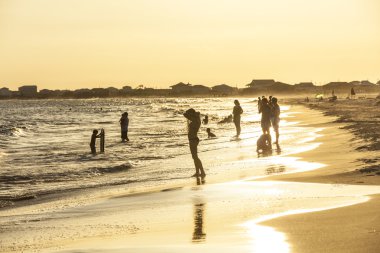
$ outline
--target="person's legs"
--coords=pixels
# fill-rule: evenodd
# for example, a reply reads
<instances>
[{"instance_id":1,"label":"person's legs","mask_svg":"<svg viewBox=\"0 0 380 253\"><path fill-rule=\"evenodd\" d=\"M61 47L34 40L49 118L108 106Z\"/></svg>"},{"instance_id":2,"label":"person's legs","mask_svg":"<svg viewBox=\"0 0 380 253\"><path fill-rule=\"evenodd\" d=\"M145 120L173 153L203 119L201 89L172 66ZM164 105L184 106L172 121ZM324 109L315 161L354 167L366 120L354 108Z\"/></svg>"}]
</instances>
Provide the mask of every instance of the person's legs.
<instances>
[{"instance_id":1,"label":"person's legs","mask_svg":"<svg viewBox=\"0 0 380 253\"><path fill-rule=\"evenodd\" d=\"M273 130L275 130L276 138L275 144L279 144L279 128L277 127Z\"/></svg>"},{"instance_id":2,"label":"person's legs","mask_svg":"<svg viewBox=\"0 0 380 253\"><path fill-rule=\"evenodd\" d=\"M124 142L125 142L124 132L125 131L121 130L121 141Z\"/></svg>"},{"instance_id":3,"label":"person's legs","mask_svg":"<svg viewBox=\"0 0 380 253\"><path fill-rule=\"evenodd\" d=\"M128 141L129 141L128 135L128 131L125 131L125 136L124 136L127 142Z\"/></svg>"},{"instance_id":4,"label":"person's legs","mask_svg":"<svg viewBox=\"0 0 380 253\"><path fill-rule=\"evenodd\" d=\"M234 123L236 128L236 132L237 134L235 135L239 136L241 132L240 119L236 119L238 120L234 120Z\"/></svg>"},{"instance_id":5,"label":"person's legs","mask_svg":"<svg viewBox=\"0 0 380 253\"><path fill-rule=\"evenodd\" d=\"M197 172L193 175L195 176L199 176L199 169L198 165L197 160L199 160L198 156L197 155L197 149L198 141L194 140L190 140L189 143L191 153L194 163L196 171Z\"/></svg>"},{"instance_id":6,"label":"person's legs","mask_svg":"<svg viewBox=\"0 0 380 253\"><path fill-rule=\"evenodd\" d=\"M276 135L276 139L275 144L279 144L279 121L278 119L276 120L275 121L273 125L274 130Z\"/></svg>"},{"instance_id":7,"label":"person's legs","mask_svg":"<svg viewBox=\"0 0 380 253\"><path fill-rule=\"evenodd\" d=\"M196 172L194 176L204 176L206 175L204 171L202 163L198 156L197 151L197 147L199 143L199 140L191 140L190 143L190 148L196 171Z\"/></svg>"},{"instance_id":8,"label":"person's legs","mask_svg":"<svg viewBox=\"0 0 380 253\"><path fill-rule=\"evenodd\" d=\"M96 147L91 145L90 146L91 152L92 154L96 154Z\"/></svg>"}]
</instances>

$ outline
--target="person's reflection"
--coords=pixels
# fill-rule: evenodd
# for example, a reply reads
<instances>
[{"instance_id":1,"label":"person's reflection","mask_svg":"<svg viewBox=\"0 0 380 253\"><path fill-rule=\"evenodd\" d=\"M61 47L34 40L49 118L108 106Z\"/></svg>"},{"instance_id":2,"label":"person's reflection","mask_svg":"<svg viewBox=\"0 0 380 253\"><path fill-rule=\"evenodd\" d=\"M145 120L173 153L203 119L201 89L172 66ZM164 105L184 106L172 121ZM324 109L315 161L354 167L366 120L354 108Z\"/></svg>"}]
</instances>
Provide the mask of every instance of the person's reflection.
<instances>
[{"instance_id":1,"label":"person's reflection","mask_svg":"<svg viewBox=\"0 0 380 253\"><path fill-rule=\"evenodd\" d=\"M196 181L197 185L204 185L205 183L205 179L203 178L198 178L197 176Z\"/></svg>"},{"instance_id":2,"label":"person's reflection","mask_svg":"<svg viewBox=\"0 0 380 253\"><path fill-rule=\"evenodd\" d=\"M194 229L193 233L192 240L193 243L197 243L205 241L206 235L206 234L204 231L204 216L205 204L203 203L199 204L195 204L194 207Z\"/></svg>"},{"instance_id":3,"label":"person's reflection","mask_svg":"<svg viewBox=\"0 0 380 253\"><path fill-rule=\"evenodd\" d=\"M280 155L281 153L281 148L279 144L277 142L276 144L276 151L277 155Z\"/></svg>"},{"instance_id":4,"label":"person's reflection","mask_svg":"<svg viewBox=\"0 0 380 253\"><path fill-rule=\"evenodd\" d=\"M266 170L266 174L269 175L274 174L278 174L282 173L286 171L286 167L282 165L271 165L273 166L269 166Z\"/></svg>"}]
</instances>

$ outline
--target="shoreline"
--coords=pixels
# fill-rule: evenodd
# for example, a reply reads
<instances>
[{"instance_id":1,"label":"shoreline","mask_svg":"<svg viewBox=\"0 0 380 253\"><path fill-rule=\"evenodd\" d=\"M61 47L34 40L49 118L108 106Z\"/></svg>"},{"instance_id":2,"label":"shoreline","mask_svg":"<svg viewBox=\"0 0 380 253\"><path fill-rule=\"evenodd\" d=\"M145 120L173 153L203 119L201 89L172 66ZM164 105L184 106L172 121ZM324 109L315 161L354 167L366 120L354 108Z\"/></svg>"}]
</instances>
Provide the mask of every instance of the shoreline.
<instances>
[{"instance_id":1,"label":"shoreline","mask_svg":"<svg viewBox=\"0 0 380 253\"><path fill-rule=\"evenodd\" d=\"M350 193L351 186L342 184L338 176L336 181L332 180L334 173L341 171L342 162L348 171L353 171L357 165L333 157L329 160L326 156L324 145L337 144L337 150L344 154L352 148L341 143L350 135L346 130L338 129L335 123L322 123L322 136L317 136L314 142L320 143L319 147L310 151L289 155L306 161L319 162L326 164L331 163L335 159L335 163L316 170L277 175L258 179L217 183L198 184L145 193L139 193L132 195L126 194L117 195L113 192L93 202L82 205L72 206L52 220L46 220L39 218L37 212L33 220L25 221L33 231L30 239L33 243L33 235L44 237L45 231L40 231L44 227L53 234L58 233L68 233L62 236L63 241L57 244L46 242L39 243L35 245L38 250L57 251L64 249L74 253L77 247L82 248L83 252L92 252L93 244L107 245L105 251L119 252L109 242L118 243L122 250L131 249L136 246L135 252L157 252L157 250L137 247L140 240L134 235L138 234L142 239L161 244L157 240L164 237L161 233L176 238L180 241L187 228L193 226L192 222L186 219L184 225L179 226L178 221L182 219L178 214L189 212L188 207L194 208L194 232L196 228L196 214L207 211L217 218L214 222L212 218L207 220L208 241L213 241L225 246L223 240L213 238L210 234L218 233L220 238L233 231L241 237L231 239L242 244L247 243L245 234L233 224L239 223L243 220L250 220L254 214L250 213L248 207L254 208L257 204L248 196L239 196L243 193L253 194L260 203L262 193L269 198L273 206L273 211L278 211L280 214L288 209L292 210L301 209L308 205L309 210L328 209L320 213L328 212L337 206L349 206L366 200L366 193L380 193L380 188L362 188L352 187L363 193L357 194ZM283 194L289 191L295 193L304 189L306 185L321 192L318 201L314 201L314 192L298 195L299 200L294 202L288 196L284 199L289 206L277 210L279 203L276 194ZM88 238L67 244L69 239L79 228L73 229L69 227L70 223L75 227L78 223L83 225L78 227L84 228ZM104 225L94 221L93 226L94 231L87 230L86 220L100 219L104 216ZM272 221L281 221L284 217L302 217L307 214L302 214L282 216L273 220L263 222L264 227ZM192 252L194 245L183 242L177 249ZM125 242L116 240L122 235L127 235L131 237L130 245L126 248ZM119 224L118 219L130 219L130 215L135 217L128 223ZM328 184L302 183L292 183L288 181L309 182L321 181ZM332 141L330 131L334 130L334 136L340 136L339 141ZM218 223L221 219L228 225L230 232ZM213 252L211 245L202 243L202 247L206 247L206 251ZM153 202L151 210L143 205L147 201ZM159 217L164 210L173 217ZM363 152L354 151L355 155L359 157L363 156ZM103 209L109 210L115 214L103 214ZM273 227L282 231L283 228L274 223ZM227 213L215 212L217 207ZM147 225L145 219L151 220L153 224ZM16 231L12 231L16 236L24 230ZM340 195L329 196L335 192L341 192ZM170 234L175 230L178 229L178 235ZM294 245L297 240L292 241L290 236L290 244ZM124 210L128 214L120 213L118 209ZM322 176L327 172L331 172L329 176ZM276 231L271 231L272 235L278 235ZM171 249L171 242L175 244L172 240L167 246ZM3 227L2 232L6 231L7 227ZM242 252L248 249L241 247ZM254 226L262 226L256 222ZM34 249L26 247L26 251ZM285 231L285 237L290 232ZM339 207L340 210L348 207ZM228 212L226 208L233 209ZM109 238L111 232L113 239ZM299 202L304 202L300 207ZM1 246L0 251L5 250ZM280 183L285 180L289 182ZM61 224L60 219L65 222ZM277 182L272 180L282 180ZM86 213L86 217L81 216Z\"/></svg>"},{"instance_id":2,"label":"shoreline","mask_svg":"<svg viewBox=\"0 0 380 253\"><path fill-rule=\"evenodd\" d=\"M283 216L264 221L262 225L272 227L285 234L293 252L378 252L380 248L380 215L378 211L380 207L380 194L370 195L368 201L352 205L325 210ZM377 131L373 132L374 126L365 126L370 118L379 118L380 112L374 113L377 100L367 100L341 101L335 103L324 102L310 103L302 102L298 103L315 110L321 111L327 116L333 116L337 118L332 123L350 134L345 139L357 142L349 146L360 153L371 153L366 157L355 157L355 161L350 167L349 163L346 171L341 171L331 163L325 168L320 169L325 171L324 175L319 175L313 172L299 173L295 175L285 175L270 178L274 180L301 182L316 182L354 184L380 185L380 160L372 153L380 149L380 142L377 136L379 129L380 121L371 120L371 123L377 125ZM369 114L361 113L361 110L368 110L371 106ZM352 106L359 106L354 110L346 110ZM339 102L344 105L339 109ZM358 119L358 113L363 117Z\"/></svg>"}]
</instances>

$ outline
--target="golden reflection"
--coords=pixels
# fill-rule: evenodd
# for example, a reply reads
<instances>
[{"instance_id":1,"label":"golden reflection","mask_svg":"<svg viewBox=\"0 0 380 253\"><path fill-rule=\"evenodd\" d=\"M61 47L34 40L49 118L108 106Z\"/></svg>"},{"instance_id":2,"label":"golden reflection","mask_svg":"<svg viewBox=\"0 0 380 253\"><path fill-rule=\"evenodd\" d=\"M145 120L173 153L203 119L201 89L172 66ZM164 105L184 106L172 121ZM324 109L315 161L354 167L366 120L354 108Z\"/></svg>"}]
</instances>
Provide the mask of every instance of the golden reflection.
<instances>
[{"instance_id":1,"label":"golden reflection","mask_svg":"<svg viewBox=\"0 0 380 253\"><path fill-rule=\"evenodd\" d=\"M193 233L192 240L193 243L197 243L204 242L206 238L206 234L204 230L204 216L205 204L203 203L199 204L195 204L194 207L194 229Z\"/></svg>"},{"instance_id":2,"label":"golden reflection","mask_svg":"<svg viewBox=\"0 0 380 253\"><path fill-rule=\"evenodd\" d=\"M205 184L205 180L206 179L202 178L197 177L196 180L197 185L204 185Z\"/></svg>"},{"instance_id":3,"label":"golden reflection","mask_svg":"<svg viewBox=\"0 0 380 253\"><path fill-rule=\"evenodd\" d=\"M286 167L282 165L273 165L269 166L266 170L266 174L268 175L282 173L286 171Z\"/></svg>"},{"instance_id":4,"label":"golden reflection","mask_svg":"<svg viewBox=\"0 0 380 253\"><path fill-rule=\"evenodd\" d=\"M254 222L248 222L243 225L247 228L248 235L251 239L251 252L258 253L266 253L270 252L283 253L290 253L290 245L286 242L286 238L285 234L281 233L270 227L258 225Z\"/></svg>"}]
</instances>

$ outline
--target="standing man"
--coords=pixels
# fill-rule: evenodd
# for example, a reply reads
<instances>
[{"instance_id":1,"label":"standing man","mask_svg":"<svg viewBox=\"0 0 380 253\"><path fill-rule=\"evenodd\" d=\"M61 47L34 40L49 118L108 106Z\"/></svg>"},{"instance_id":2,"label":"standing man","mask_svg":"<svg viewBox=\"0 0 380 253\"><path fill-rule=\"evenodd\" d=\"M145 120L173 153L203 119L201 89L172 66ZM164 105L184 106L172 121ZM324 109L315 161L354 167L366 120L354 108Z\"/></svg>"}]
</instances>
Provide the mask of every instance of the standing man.
<instances>
[{"instance_id":1,"label":"standing man","mask_svg":"<svg viewBox=\"0 0 380 253\"><path fill-rule=\"evenodd\" d=\"M277 98L273 97L272 100L272 118L273 116L272 124L276 135L276 139L275 144L278 145L279 145L279 130L280 112L280 107L277 102Z\"/></svg>"},{"instance_id":2,"label":"standing man","mask_svg":"<svg viewBox=\"0 0 380 253\"><path fill-rule=\"evenodd\" d=\"M128 112L124 112L121 117L119 121L120 122L121 132L121 138L122 142L129 141L128 134L128 129L129 123Z\"/></svg>"},{"instance_id":3,"label":"standing man","mask_svg":"<svg viewBox=\"0 0 380 253\"><path fill-rule=\"evenodd\" d=\"M270 106L269 105L268 99L264 97L263 99L262 97L261 108L261 125L262 131L264 135L267 134L269 139L270 144L271 142L270 130L271 124L271 118L272 110Z\"/></svg>"},{"instance_id":4,"label":"standing man","mask_svg":"<svg viewBox=\"0 0 380 253\"><path fill-rule=\"evenodd\" d=\"M239 136L241 132L241 128L240 124L241 120L241 114L243 113L243 109L242 109L238 100L235 100L234 103L235 105L233 109L233 119L236 129L236 137L240 137Z\"/></svg>"}]
</instances>

